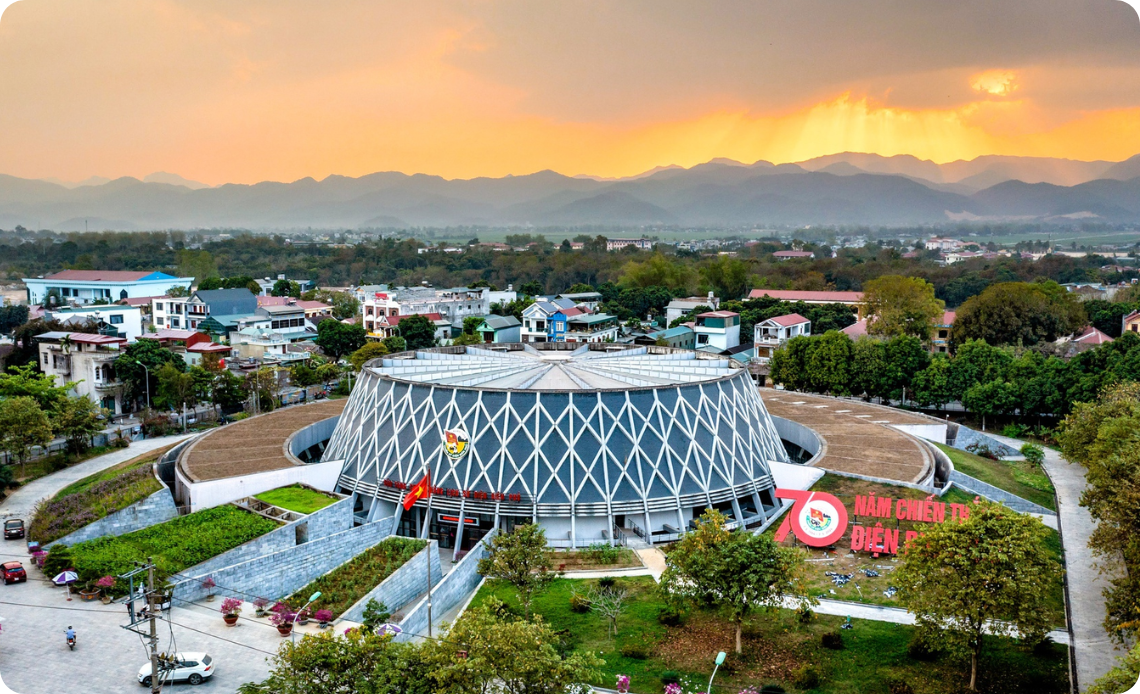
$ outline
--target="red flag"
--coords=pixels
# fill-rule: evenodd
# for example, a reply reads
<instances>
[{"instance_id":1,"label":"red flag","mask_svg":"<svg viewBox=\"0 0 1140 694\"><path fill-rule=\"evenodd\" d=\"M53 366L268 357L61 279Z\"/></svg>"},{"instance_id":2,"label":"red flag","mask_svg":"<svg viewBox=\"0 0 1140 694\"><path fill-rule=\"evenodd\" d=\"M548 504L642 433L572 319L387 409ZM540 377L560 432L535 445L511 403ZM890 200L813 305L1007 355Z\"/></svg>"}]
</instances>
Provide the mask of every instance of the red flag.
<instances>
[{"instance_id":1,"label":"red flag","mask_svg":"<svg viewBox=\"0 0 1140 694\"><path fill-rule=\"evenodd\" d=\"M410 489L408 491L403 501L403 506L405 510L409 510L419 499L425 499L430 496L430 473L427 473L422 480Z\"/></svg>"}]
</instances>

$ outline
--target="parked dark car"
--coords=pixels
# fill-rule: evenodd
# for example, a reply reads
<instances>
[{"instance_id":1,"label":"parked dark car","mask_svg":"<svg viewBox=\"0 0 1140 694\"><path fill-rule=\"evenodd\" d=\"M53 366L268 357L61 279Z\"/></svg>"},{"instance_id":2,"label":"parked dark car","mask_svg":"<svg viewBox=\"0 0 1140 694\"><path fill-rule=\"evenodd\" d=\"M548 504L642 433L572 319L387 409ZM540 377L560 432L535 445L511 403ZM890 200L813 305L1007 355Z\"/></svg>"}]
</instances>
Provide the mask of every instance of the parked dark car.
<instances>
[{"instance_id":1,"label":"parked dark car","mask_svg":"<svg viewBox=\"0 0 1140 694\"><path fill-rule=\"evenodd\" d=\"M17 561L3 563L0 567L0 576L2 576L5 584L22 582L26 582L27 578L26 572L21 563Z\"/></svg>"},{"instance_id":2,"label":"parked dark car","mask_svg":"<svg viewBox=\"0 0 1140 694\"><path fill-rule=\"evenodd\" d=\"M5 539L20 539L25 537L25 530L24 521L20 519L9 519L4 522L4 535Z\"/></svg>"}]
</instances>

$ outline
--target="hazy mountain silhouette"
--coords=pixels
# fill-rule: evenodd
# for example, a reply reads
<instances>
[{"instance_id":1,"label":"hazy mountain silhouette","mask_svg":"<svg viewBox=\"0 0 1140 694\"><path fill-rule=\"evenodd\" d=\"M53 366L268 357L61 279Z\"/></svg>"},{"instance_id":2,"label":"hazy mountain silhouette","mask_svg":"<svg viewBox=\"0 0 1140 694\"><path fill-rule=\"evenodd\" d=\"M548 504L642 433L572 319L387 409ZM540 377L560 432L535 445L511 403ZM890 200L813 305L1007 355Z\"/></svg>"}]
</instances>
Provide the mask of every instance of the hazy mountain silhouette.
<instances>
[{"instance_id":1,"label":"hazy mountain silhouette","mask_svg":"<svg viewBox=\"0 0 1140 694\"><path fill-rule=\"evenodd\" d=\"M96 229L238 228L271 229L486 225L550 226L678 224L687 225L754 224L928 224L963 218L1064 220L1084 217L1116 222L1140 222L1140 156L1118 163L1036 158L990 157L941 165L911 157L844 153L793 164L715 160L686 169L667 166L645 175L615 180L571 177L547 170L524 176L451 180L433 175L380 172L356 178L343 177L205 187L172 174L154 175L149 182L128 177L77 187L0 175L0 226L69 230Z\"/></svg>"}]
</instances>

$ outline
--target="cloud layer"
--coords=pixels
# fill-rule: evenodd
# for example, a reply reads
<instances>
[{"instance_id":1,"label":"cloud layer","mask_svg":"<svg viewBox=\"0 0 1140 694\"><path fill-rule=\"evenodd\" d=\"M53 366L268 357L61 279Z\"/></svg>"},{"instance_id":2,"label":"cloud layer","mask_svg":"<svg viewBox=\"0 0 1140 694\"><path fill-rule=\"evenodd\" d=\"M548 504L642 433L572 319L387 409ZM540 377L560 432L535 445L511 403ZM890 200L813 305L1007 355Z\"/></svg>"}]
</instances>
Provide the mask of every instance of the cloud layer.
<instances>
[{"instance_id":1,"label":"cloud layer","mask_svg":"<svg viewBox=\"0 0 1140 694\"><path fill-rule=\"evenodd\" d=\"M0 171L16 175L76 179L170 171L212 183L399 170L462 177L555 169L569 174L628 175L663 164L690 165L716 157L792 161L843 150L909 154L944 161L993 153L1118 160L1140 152L1140 25L1133 10L1118 0L1040 0L1034 3L922 0L680 2L676 0L586 0L570 3L483 0L407 3L341 0L319 3L289 0L26 0L5 11L0 30Z\"/></svg>"}]
</instances>

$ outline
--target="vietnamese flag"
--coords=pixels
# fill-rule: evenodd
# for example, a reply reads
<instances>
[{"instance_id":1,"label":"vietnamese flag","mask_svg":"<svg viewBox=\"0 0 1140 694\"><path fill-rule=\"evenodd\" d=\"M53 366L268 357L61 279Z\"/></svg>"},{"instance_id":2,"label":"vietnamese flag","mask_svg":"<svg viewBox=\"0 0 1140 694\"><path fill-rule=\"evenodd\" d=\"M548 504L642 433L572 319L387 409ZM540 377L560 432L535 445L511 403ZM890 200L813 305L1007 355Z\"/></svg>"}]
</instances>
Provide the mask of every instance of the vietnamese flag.
<instances>
[{"instance_id":1,"label":"vietnamese flag","mask_svg":"<svg viewBox=\"0 0 1140 694\"><path fill-rule=\"evenodd\" d=\"M418 500L427 498L430 494L430 473L427 473L422 480L410 489L405 496L403 503L404 510L409 510Z\"/></svg>"}]
</instances>

